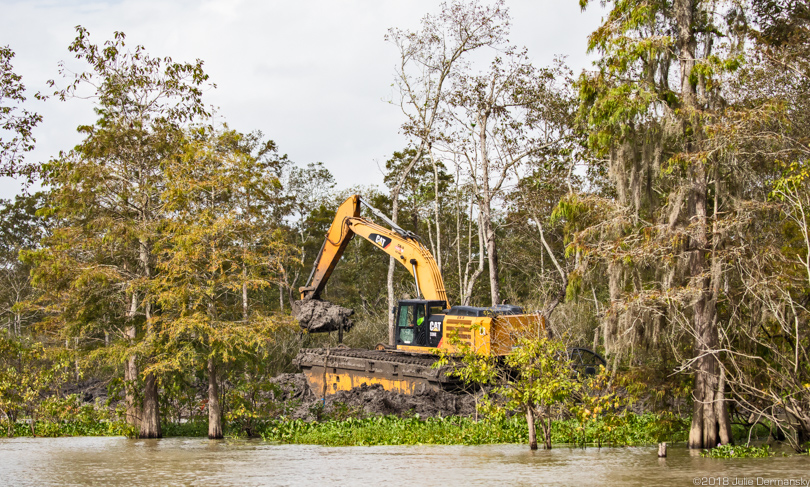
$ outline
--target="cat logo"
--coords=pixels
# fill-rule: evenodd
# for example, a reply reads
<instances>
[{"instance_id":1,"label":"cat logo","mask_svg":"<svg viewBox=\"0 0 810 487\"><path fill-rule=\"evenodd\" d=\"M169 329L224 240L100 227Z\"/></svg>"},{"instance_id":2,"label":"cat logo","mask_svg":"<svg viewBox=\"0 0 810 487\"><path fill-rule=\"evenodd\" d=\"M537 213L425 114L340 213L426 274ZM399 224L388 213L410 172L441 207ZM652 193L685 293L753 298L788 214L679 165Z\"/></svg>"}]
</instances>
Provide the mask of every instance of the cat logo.
<instances>
[{"instance_id":1,"label":"cat logo","mask_svg":"<svg viewBox=\"0 0 810 487\"><path fill-rule=\"evenodd\" d=\"M429 328L431 332L437 332L441 331L441 321L431 321L429 325ZM432 335L430 336L434 336L436 335Z\"/></svg>"},{"instance_id":2,"label":"cat logo","mask_svg":"<svg viewBox=\"0 0 810 487\"><path fill-rule=\"evenodd\" d=\"M391 243L391 239L387 237L377 234L370 234L369 239L378 245L383 248L385 248Z\"/></svg>"}]
</instances>

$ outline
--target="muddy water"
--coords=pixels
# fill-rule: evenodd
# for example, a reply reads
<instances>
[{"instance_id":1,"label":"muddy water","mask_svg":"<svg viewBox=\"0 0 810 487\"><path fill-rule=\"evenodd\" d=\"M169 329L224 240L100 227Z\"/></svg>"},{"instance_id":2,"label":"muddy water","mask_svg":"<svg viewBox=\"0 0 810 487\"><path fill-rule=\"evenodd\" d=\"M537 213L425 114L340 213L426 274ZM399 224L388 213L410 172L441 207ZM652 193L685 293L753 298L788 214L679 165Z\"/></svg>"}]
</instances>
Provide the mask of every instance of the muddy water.
<instances>
[{"instance_id":1,"label":"muddy water","mask_svg":"<svg viewBox=\"0 0 810 487\"><path fill-rule=\"evenodd\" d=\"M234 441L210 442L204 439L176 438L160 440L137 440L83 437L46 439L36 438L0 439L0 485L375 485L429 485L447 487L457 485L616 485L637 486L660 485L764 485L767 480L788 479L810 483L810 456L773 457L769 459L717 460L703 459L681 447L670 446L669 458L658 460L656 448L602 448L574 449L561 447L548 451L530 452L527 447L518 445L470 446L347 447L332 448L304 445L273 445L258 441Z\"/></svg>"}]
</instances>

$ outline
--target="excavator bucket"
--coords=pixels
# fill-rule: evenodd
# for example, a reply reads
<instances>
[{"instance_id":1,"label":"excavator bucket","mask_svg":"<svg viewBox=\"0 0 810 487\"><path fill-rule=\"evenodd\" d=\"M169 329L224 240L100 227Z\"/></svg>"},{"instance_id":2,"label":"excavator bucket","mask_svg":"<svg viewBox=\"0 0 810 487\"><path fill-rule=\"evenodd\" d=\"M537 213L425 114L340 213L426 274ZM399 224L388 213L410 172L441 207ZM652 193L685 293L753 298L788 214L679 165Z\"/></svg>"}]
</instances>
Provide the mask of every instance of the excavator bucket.
<instances>
[{"instance_id":1,"label":"excavator bucket","mask_svg":"<svg viewBox=\"0 0 810 487\"><path fill-rule=\"evenodd\" d=\"M300 327L310 333L319 333L337 331L348 331L353 327L353 323L349 318L354 314L354 310L336 305L329 302L315 299L307 299L292 302L293 314L298 321Z\"/></svg>"}]
</instances>

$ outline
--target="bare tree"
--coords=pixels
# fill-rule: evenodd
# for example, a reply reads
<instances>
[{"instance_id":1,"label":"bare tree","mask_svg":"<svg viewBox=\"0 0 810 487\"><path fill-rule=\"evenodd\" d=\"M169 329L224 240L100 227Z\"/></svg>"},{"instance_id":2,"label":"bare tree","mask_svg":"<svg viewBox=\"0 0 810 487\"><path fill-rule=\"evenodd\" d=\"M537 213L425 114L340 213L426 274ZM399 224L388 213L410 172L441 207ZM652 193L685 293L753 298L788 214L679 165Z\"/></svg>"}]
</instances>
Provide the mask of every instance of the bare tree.
<instances>
[{"instance_id":1,"label":"bare tree","mask_svg":"<svg viewBox=\"0 0 810 487\"><path fill-rule=\"evenodd\" d=\"M397 102L406 118L402 131L413 140L417 148L412 160L398 174L396 183L391 191L392 205L392 220L398 223L399 203L399 194L414 165L429 154L433 143L441 137L437 132L437 122L446 116L448 93L451 81L465 64L468 53L485 46L499 44L505 36L509 18L503 0L499 0L492 6L482 5L477 2L467 2L455 1L450 4L442 4L439 15L426 15L422 20L420 30L413 32L396 28L389 29L386 39L397 47L400 57L396 72L395 84L398 92ZM393 279L395 260L390 258L387 282L389 310L396 305ZM389 343L394 344L394 315L389 313Z\"/></svg>"}]
</instances>

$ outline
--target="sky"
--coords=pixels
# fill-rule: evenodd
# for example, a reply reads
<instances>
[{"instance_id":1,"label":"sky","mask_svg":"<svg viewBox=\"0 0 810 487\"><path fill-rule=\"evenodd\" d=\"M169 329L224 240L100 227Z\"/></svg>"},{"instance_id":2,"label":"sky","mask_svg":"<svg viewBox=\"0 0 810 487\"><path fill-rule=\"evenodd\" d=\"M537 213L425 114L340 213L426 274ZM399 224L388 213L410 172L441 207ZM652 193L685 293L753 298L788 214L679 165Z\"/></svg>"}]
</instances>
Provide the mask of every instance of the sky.
<instances>
[{"instance_id":1,"label":"sky","mask_svg":"<svg viewBox=\"0 0 810 487\"><path fill-rule=\"evenodd\" d=\"M25 107L43 115L44 121L35 131L36 149L27 155L28 162L46 161L75 146L81 139L75 127L95 122L92 100L35 101L33 92L51 93L46 83L51 78L63 87L65 83L58 75L58 62L81 68L66 49L75 36L75 26L82 25L90 32L91 43L102 44L117 31L126 33L128 46L143 45L151 56L170 56L179 63L203 59L205 70L217 87L206 92L203 100L216 108L217 118L242 133L259 130L277 143L279 150L299 165L320 161L333 173L339 188L361 185L382 185L382 168L393 152L408 145L399 128L405 119L398 106L391 104L398 52L384 37L389 27L416 30L423 15L439 13L440 2L423 0L196 0L114 0L0 0L0 45L7 45L17 54L12 61L16 73L22 75L29 95ZM526 48L536 67L550 65L557 54L567 56L567 63L577 73L590 67L593 57L586 54L587 37L599 24L604 12L597 3L581 13L578 0L506 0L512 19L510 42ZM0 198L10 198L21 191L20 182L4 177L0 181Z\"/></svg>"}]
</instances>

